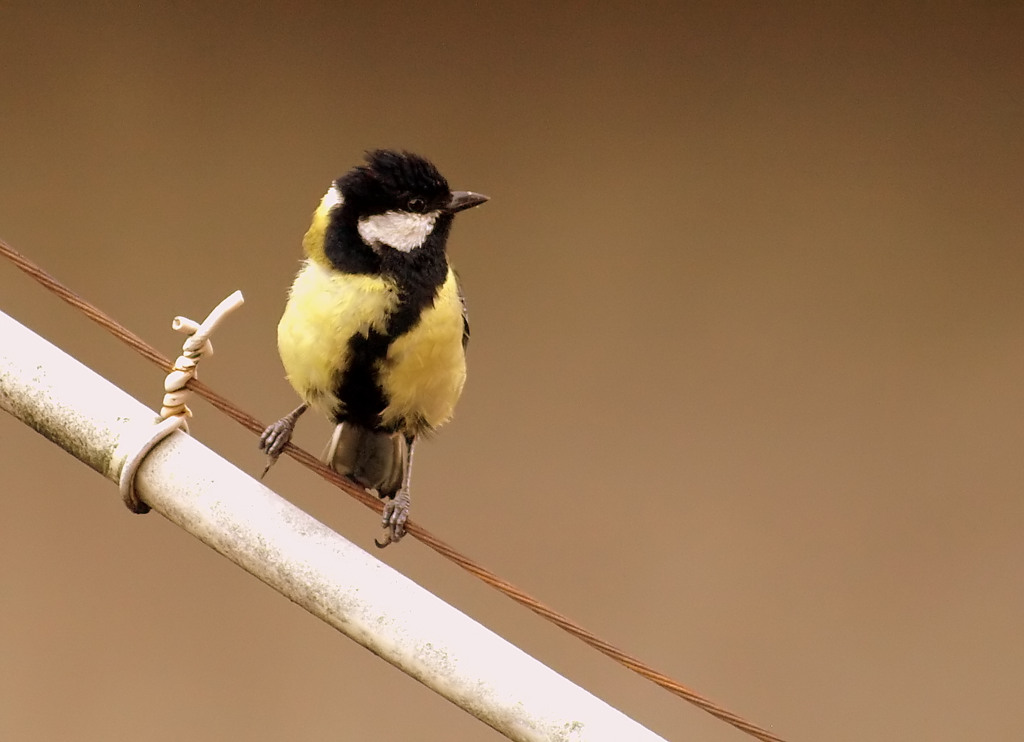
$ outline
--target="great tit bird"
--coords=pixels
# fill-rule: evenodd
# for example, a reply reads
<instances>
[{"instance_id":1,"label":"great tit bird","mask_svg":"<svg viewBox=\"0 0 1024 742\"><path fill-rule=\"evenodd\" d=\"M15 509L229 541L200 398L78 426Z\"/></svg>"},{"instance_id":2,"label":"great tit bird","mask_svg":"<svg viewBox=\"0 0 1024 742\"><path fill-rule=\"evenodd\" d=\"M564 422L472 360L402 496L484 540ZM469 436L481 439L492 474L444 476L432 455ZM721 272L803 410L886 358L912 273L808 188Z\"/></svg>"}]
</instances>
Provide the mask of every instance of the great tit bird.
<instances>
[{"instance_id":1,"label":"great tit bird","mask_svg":"<svg viewBox=\"0 0 1024 742\"><path fill-rule=\"evenodd\" d=\"M448 263L445 248L455 214L489 200L487 196L467 191L453 191L432 162L409 152L378 150L366 154L366 162L336 180L324 195L302 242L306 258L294 281L278 330L278 350L288 379L303 403L264 431L259 442L271 466L290 440L296 420L311 406L337 424L323 457L334 470L374 491L384 500L383 522L386 545L403 538L409 510L411 468L415 441L450 420L466 376L465 349L470 336L465 301L456 275Z\"/></svg>"}]
</instances>

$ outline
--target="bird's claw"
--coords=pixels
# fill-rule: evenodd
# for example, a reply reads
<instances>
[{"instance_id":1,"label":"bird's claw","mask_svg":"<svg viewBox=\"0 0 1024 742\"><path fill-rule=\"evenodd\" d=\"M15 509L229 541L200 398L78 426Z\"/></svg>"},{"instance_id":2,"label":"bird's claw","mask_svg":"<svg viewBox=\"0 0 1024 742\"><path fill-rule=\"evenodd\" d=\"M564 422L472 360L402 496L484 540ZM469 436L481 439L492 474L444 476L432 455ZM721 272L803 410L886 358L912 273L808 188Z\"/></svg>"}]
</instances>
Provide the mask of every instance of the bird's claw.
<instances>
[{"instance_id":1,"label":"bird's claw","mask_svg":"<svg viewBox=\"0 0 1024 742\"><path fill-rule=\"evenodd\" d=\"M384 548L392 543L398 542L406 534L406 527L411 501L409 494L406 490L400 490L392 499L385 501L382 516L382 524L385 530L383 543L375 538L375 543L378 548Z\"/></svg>"},{"instance_id":2,"label":"bird's claw","mask_svg":"<svg viewBox=\"0 0 1024 742\"><path fill-rule=\"evenodd\" d=\"M270 456L275 458L280 455L284 448L290 441L294 427L294 421L287 416L277 421L266 428L261 435L259 442L259 448L264 451Z\"/></svg>"},{"instance_id":3,"label":"bird's claw","mask_svg":"<svg viewBox=\"0 0 1024 742\"><path fill-rule=\"evenodd\" d=\"M278 458L290 441L293 433L295 420L289 415L277 421L266 428L261 435L259 442L259 449L267 453L268 461L260 476L261 480L276 462Z\"/></svg>"}]
</instances>

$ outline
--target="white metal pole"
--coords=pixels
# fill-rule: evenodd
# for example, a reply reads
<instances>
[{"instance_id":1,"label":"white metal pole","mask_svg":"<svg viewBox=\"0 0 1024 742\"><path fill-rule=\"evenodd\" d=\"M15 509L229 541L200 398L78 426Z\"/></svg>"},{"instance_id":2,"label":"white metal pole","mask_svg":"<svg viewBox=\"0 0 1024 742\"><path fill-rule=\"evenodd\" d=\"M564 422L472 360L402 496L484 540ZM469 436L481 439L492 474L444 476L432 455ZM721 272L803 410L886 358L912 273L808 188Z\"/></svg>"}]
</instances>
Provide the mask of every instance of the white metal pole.
<instances>
[{"instance_id":1,"label":"white metal pole","mask_svg":"<svg viewBox=\"0 0 1024 742\"><path fill-rule=\"evenodd\" d=\"M527 742L645 742L663 739L558 674L309 516L180 430L161 443L147 456L136 476L136 492L154 509L316 616L510 738ZM148 438L157 415L138 401L0 311L0 406L116 483L125 460Z\"/></svg>"}]
</instances>

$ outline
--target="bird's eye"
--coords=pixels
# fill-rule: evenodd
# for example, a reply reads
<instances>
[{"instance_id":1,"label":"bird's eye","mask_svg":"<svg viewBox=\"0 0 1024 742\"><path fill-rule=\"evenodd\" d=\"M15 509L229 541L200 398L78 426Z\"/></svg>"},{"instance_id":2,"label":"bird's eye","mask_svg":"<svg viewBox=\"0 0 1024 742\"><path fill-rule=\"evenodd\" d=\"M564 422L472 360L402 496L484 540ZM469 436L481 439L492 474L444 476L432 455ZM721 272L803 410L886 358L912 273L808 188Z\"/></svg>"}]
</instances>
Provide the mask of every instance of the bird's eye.
<instances>
[{"instance_id":1,"label":"bird's eye","mask_svg":"<svg viewBox=\"0 0 1024 742\"><path fill-rule=\"evenodd\" d=\"M413 197L408 202L408 207L409 211L416 212L418 213L423 211L425 207L425 203L423 199L417 197Z\"/></svg>"}]
</instances>

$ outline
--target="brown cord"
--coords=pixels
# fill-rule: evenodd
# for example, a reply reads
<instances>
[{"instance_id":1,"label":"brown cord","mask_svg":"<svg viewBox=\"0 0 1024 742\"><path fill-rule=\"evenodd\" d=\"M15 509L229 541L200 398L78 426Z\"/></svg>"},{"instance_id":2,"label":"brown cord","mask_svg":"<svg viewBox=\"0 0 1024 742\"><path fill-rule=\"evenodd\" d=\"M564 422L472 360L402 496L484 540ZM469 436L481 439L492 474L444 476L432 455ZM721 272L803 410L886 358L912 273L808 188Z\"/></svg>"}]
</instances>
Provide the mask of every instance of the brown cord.
<instances>
[{"instance_id":1,"label":"brown cord","mask_svg":"<svg viewBox=\"0 0 1024 742\"><path fill-rule=\"evenodd\" d=\"M548 620L624 666L712 715L763 742L786 742L781 738L748 721L610 644L459 552L451 546L411 520L407 525L407 531L423 543L515 601ZM65 286L41 268L0 239L0 252L27 274L149 360L166 370L171 368L172 362L122 325ZM382 507L379 500L340 476L306 451L289 443L284 452L368 507L380 512ZM263 424L195 378L186 386L215 407L258 436L266 428Z\"/></svg>"}]
</instances>

